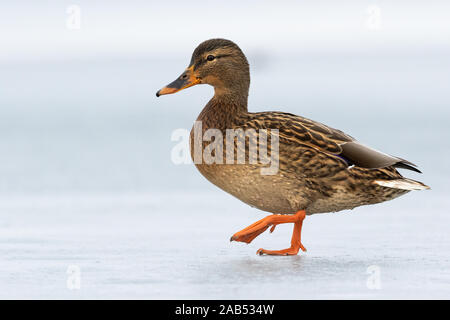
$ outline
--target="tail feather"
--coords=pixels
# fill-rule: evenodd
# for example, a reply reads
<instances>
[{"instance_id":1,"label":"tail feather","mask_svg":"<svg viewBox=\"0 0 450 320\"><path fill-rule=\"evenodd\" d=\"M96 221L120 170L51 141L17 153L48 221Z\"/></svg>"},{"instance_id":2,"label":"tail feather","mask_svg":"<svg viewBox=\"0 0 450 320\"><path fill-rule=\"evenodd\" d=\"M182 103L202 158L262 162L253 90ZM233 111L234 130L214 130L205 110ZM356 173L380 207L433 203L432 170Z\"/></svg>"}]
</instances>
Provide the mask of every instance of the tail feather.
<instances>
[{"instance_id":1,"label":"tail feather","mask_svg":"<svg viewBox=\"0 0 450 320\"><path fill-rule=\"evenodd\" d=\"M430 189L430 187L418 181L406 178L401 178L403 179L387 180L377 180L373 182L381 186L398 189L407 190L421 190Z\"/></svg>"}]
</instances>

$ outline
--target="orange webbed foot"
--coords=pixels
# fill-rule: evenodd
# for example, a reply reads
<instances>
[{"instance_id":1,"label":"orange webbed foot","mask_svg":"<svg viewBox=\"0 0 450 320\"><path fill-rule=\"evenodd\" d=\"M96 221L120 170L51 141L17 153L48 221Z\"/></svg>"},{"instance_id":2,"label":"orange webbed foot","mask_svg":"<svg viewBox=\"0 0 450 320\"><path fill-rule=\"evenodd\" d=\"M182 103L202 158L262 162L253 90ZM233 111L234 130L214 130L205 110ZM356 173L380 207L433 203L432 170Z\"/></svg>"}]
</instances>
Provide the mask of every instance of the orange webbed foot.
<instances>
[{"instance_id":1,"label":"orange webbed foot","mask_svg":"<svg viewBox=\"0 0 450 320\"><path fill-rule=\"evenodd\" d=\"M261 255L265 254L270 255L296 255L300 249L306 252L306 248L300 242L302 223L306 215L305 211L302 210L293 215L270 215L256 222L244 229L236 233L231 237L230 241L237 241L249 243L270 227L271 234L275 229L276 225L284 223L294 223L294 229L291 242L291 247L283 250L272 250L258 249L257 254Z\"/></svg>"},{"instance_id":2,"label":"orange webbed foot","mask_svg":"<svg viewBox=\"0 0 450 320\"><path fill-rule=\"evenodd\" d=\"M291 246L290 248L279 250L268 250L261 248L257 250L256 254L259 255L285 255L283 256L292 255L297 255L300 249L304 252L308 251L307 250L300 242L300 245L298 246Z\"/></svg>"},{"instance_id":3,"label":"orange webbed foot","mask_svg":"<svg viewBox=\"0 0 450 320\"><path fill-rule=\"evenodd\" d=\"M265 231L270 225L270 221L272 216L268 216L258 221L238 232L233 235L230 239L230 241L237 241L242 242L249 243L259 235Z\"/></svg>"}]
</instances>

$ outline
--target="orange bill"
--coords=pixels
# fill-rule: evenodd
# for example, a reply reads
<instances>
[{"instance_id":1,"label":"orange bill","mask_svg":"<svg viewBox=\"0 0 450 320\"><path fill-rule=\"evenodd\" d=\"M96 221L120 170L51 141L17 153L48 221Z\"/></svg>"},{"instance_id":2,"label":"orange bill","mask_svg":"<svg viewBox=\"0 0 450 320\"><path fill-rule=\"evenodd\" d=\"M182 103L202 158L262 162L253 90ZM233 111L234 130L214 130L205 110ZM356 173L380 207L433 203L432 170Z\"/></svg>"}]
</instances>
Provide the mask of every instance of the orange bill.
<instances>
[{"instance_id":1,"label":"orange bill","mask_svg":"<svg viewBox=\"0 0 450 320\"><path fill-rule=\"evenodd\" d=\"M200 78L195 75L193 68L193 66L191 66L180 76L174 81L161 89L156 93L157 98L158 97L162 95L175 93L186 88L193 86L197 84L202 83L201 82Z\"/></svg>"}]
</instances>

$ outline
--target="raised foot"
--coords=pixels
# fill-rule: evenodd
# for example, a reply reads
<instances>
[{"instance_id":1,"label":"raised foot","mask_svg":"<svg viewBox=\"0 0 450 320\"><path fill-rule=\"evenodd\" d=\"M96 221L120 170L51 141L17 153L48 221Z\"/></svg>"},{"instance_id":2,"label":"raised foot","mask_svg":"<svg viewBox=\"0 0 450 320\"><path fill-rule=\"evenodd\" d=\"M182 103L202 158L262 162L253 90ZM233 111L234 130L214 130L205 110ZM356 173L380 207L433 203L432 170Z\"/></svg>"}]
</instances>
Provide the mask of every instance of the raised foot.
<instances>
[{"instance_id":1,"label":"raised foot","mask_svg":"<svg viewBox=\"0 0 450 320\"><path fill-rule=\"evenodd\" d=\"M269 216L265 218L258 221L244 229L234 234L230 239L230 241L236 241L240 242L251 243L255 238L266 230L270 225L270 219L269 218L273 216ZM271 228L271 232L273 232L274 226Z\"/></svg>"},{"instance_id":2,"label":"raised foot","mask_svg":"<svg viewBox=\"0 0 450 320\"><path fill-rule=\"evenodd\" d=\"M291 243L291 247L283 250L271 250L259 249L256 254L279 255L296 255L300 249L306 251L305 247L300 243L302 223L306 215L305 211L302 210L293 215L270 215L256 222L244 229L234 234L230 239L230 241L237 241L249 243L271 226L270 232L274 231L276 225L284 223L294 223L294 228Z\"/></svg>"}]
</instances>

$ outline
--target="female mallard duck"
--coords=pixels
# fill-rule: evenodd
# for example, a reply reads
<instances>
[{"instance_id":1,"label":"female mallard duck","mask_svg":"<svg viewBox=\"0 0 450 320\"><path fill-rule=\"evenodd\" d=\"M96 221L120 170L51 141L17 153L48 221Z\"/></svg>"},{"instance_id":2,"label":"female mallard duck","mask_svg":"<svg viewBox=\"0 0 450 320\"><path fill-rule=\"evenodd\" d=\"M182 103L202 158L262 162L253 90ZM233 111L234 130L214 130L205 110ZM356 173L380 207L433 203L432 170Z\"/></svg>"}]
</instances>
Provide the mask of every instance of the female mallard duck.
<instances>
[{"instance_id":1,"label":"female mallard duck","mask_svg":"<svg viewBox=\"0 0 450 320\"><path fill-rule=\"evenodd\" d=\"M157 96L173 93L197 84L211 84L216 92L199 115L196 124L191 132L191 155L199 171L212 183L246 203L259 209L273 213L233 235L231 240L249 243L268 228L272 233L276 225L284 223L295 223L290 248L275 251L259 249L257 254L280 255L296 255L300 249L306 251L301 242L302 223L306 215L350 209L358 206L378 203L393 199L410 191L430 188L420 182L405 178L395 168L401 168L420 172L412 163L400 158L388 155L365 146L343 132L303 117L281 112L248 112L247 105L250 80L249 66L246 57L235 43L222 39L212 39L201 43L194 51L189 66L179 78L157 92ZM277 167L275 174L261 174L261 168L267 168L267 161L255 161L251 156L250 143L256 141L264 141L261 136L270 131L271 141L278 142ZM245 150L245 161L206 161L199 161L194 146L201 144L201 151L216 145L214 159L220 160L227 151ZM232 137L233 145L227 150L217 147L219 142L223 145L230 129L240 133ZM277 150L268 142L257 145L258 153L269 150L273 155ZM219 130L224 135L215 135L215 140L206 137L211 128ZM244 136L245 144L240 144L234 139ZM200 134L194 132L199 128Z\"/></svg>"}]
</instances>

